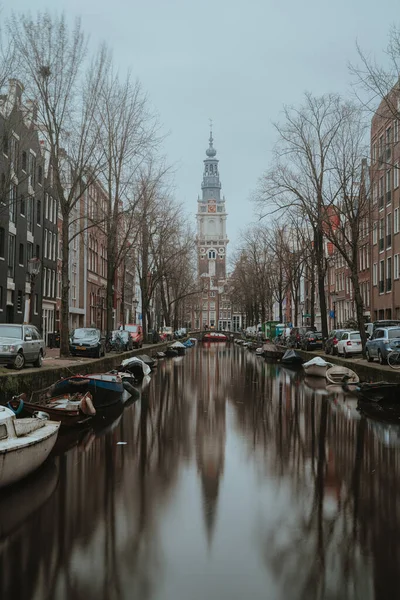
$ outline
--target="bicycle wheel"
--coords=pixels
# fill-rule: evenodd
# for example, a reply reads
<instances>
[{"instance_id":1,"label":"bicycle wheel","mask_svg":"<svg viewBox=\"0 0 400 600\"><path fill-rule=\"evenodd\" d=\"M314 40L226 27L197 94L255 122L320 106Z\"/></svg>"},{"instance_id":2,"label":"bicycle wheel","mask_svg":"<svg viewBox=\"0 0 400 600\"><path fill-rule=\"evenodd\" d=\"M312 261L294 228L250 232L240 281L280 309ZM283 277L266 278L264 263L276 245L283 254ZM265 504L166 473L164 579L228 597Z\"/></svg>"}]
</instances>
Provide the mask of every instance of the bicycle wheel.
<instances>
[{"instance_id":1,"label":"bicycle wheel","mask_svg":"<svg viewBox=\"0 0 400 600\"><path fill-rule=\"evenodd\" d=\"M388 354L387 361L391 368L396 369L400 369L400 351L398 350L393 350Z\"/></svg>"}]
</instances>

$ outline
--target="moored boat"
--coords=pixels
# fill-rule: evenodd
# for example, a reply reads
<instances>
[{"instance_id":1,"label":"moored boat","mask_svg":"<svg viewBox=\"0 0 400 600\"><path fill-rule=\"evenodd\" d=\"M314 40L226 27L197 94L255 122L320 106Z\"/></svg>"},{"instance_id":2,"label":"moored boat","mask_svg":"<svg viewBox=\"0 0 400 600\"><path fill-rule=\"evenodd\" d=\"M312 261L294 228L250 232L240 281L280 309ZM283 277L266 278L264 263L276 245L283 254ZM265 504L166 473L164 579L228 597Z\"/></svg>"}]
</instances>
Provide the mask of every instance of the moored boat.
<instances>
[{"instance_id":1,"label":"moored boat","mask_svg":"<svg viewBox=\"0 0 400 600\"><path fill-rule=\"evenodd\" d=\"M265 358L276 359L278 360L282 358L285 353L286 350L278 348L275 344L268 342L263 345L262 350L263 348L264 356Z\"/></svg>"},{"instance_id":2,"label":"moored boat","mask_svg":"<svg viewBox=\"0 0 400 600\"><path fill-rule=\"evenodd\" d=\"M326 374L326 379L329 384L337 384L345 381L349 383L358 383L359 379L358 375L352 370L346 367L338 365L333 365L327 369Z\"/></svg>"},{"instance_id":3,"label":"moored boat","mask_svg":"<svg viewBox=\"0 0 400 600\"><path fill-rule=\"evenodd\" d=\"M124 390L121 378L118 374L105 373L101 374L76 375L57 381L52 387L52 392L56 395L63 393L72 393L79 391L84 393L88 391L92 394L94 408L97 408L111 405L120 401Z\"/></svg>"},{"instance_id":4,"label":"moored boat","mask_svg":"<svg viewBox=\"0 0 400 600\"><path fill-rule=\"evenodd\" d=\"M217 332L211 331L203 334L202 341L205 342L227 342L228 338L225 334Z\"/></svg>"},{"instance_id":5,"label":"moored boat","mask_svg":"<svg viewBox=\"0 0 400 600\"><path fill-rule=\"evenodd\" d=\"M139 355L138 355L135 357L141 360L152 369L156 367L157 365L157 360L147 355L143 354Z\"/></svg>"},{"instance_id":6,"label":"moored boat","mask_svg":"<svg viewBox=\"0 0 400 600\"><path fill-rule=\"evenodd\" d=\"M343 383L343 390L357 396L361 400L379 403L384 403L400 405L400 384L381 381L372 383L362 382L363 383L356 382L346 379Z\"/></svg>"},{"instance_id":7,"label":"moored boat","mask_svg":"<svg viewBox=\"0 0 400 600\"><path fill-rule=\"evenodd\" d=\"M35 416L39 413L44 413L49 419L60 422L62 426L80 426L90 421L92 417L96 415L96 410L93 405L91 392L82 393L78 392L74 394L66 393L56 396L52 396L49 388L40 392L35 392L29 397L24 393L13 397L7 406L17 415L26 412L27 414Z\"/></svg>"},{"instance_id":8,"label":"moored boat","mask_svg":"<svg viewBox=\"0 0 400 600\"><path fill-rule=\"evenodd\" d=\"M320 377L325 378L327 369L333 365L318 356L303 364L303 368L307 376Z\"/></svg>"},{"instance_id":9,"label":"moored boat","mask_svg":"<svg viewBox=\"0 0 400 600\"><path fill-rule=\"evenodd\" d=\"M169 346L169 348L177 351L178 355L182 356L183 355L184 355L186 351L186 347L181 342L177 341L175 342Z\"/></svg>"},{"instance_id":10,"label":"moored boat","mask_svg":"<svg viewBox=\"0 0 400 600\"><path fill-rule=\"evenodd\" d=\"M282 365L293 366L299 366L303 363L303 359L297 351L293 349L288 349L283 356L281 360Z\"/></svg>"},{"instance_id":11,"label":"moored boat","mask_svg":"<svg viewBox=\"0 0 400 600\"><path fill-rule=\"evenodd\" d=\"M146 364L139 358L134 356L127 359L123 360L118 370L120 371L127 372L131 373L137 380L142 380L144 376L148 375L151 371L150 367Z\"/></svg>"},{"instance_id":12,"label":"moored boat","mask_svg":"<svg viewBox=\"0 0 400 600\"><path fill-rule=\"evenodd\" d=\"M22 479L42 465L50 453L55 444L61 423L35 418L17 419L13 411L6 407L0 405L0 429L1 433L0 448L0 488L14 483Z\"/></svg>"}]
</instances>

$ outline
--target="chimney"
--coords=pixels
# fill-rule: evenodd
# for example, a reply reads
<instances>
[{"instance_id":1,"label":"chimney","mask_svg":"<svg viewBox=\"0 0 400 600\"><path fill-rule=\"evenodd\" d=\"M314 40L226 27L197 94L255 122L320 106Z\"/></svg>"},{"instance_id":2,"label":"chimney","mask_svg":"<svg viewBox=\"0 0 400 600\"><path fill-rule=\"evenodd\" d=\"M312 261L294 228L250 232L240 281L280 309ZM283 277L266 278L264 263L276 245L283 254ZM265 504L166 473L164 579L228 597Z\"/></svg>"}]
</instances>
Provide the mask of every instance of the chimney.
<instances>
[{"instance_id":1,"label":"chimney","mask_svg":"<svg viewBox=\"0 0 400 600\"><path fill-rule=\"evenodd\" d=\"M22 94L24 90L24 86L23 85L18 79L10 79L9 82L9 91L8 93L10 102L14 105L14 104L20 107Z\"/></svg>"}]
</instances>

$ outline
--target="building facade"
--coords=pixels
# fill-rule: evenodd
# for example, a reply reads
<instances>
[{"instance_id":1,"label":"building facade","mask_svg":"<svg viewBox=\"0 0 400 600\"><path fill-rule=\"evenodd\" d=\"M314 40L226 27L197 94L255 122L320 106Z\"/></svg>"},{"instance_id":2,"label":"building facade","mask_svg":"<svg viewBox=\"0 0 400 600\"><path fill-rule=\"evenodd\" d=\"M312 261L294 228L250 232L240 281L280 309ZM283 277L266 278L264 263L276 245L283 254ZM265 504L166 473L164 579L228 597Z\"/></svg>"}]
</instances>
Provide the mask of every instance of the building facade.
<instances>
[{"instance_id":1,"label":"building facade","mask_svg":"<svg viewBox=\"0 0 400 600\"><path fill-rule=\"evenodd\" d=\"M399 180L400 166L399 119L394 117L393 107L400 108L400 91L397 84L387 98L382 101L372 120L371 127L371 167L372 205L372 233L370 233L372 273L371 300L372 309L371 320L382 319L400 319L400 266L399 262L400 252L399 204L400 200Z\"/></svg>"},{"instance_id":2,"label":"building facade","mask_svg":"<svg viewBox=\"0 0 400 600\"><path fill-rule=\"evenodd\" d=\"M213 137L211 130L204 165L202 185L202 196L198 198L196 219L197 223L197 234L196 243L198 267L198 274L202 284L203 293L199 299L199 307L196 319L201 329L207 327L230 330L232 326L231 307L227 291L226 253L229 240L226 231L226 225L227 215L225 205L225 199L221 194L221 185L219 175L218 159L216 157L217 152L213 145Z\"/></svg>"},{"instance_id":3,"label":"building facade","mask_svg":"<svg viewBox=\"0 0 400 600\"><path fill-rule=\"evenodd\" d=\"M23 102L23 85L14 79L9 82L8 92L0 97L0 137L1 141L0 162L0 323L21 323L30 321L41 330L42 324L42 301L43 293L41 272L31 272L30 268L34 264L39 270L43 260L43 231L44 227L43 214L45 181L44 174L44 155L39 138L36 121L36 105L32 102Z\"/></svg>"}]
</instances>

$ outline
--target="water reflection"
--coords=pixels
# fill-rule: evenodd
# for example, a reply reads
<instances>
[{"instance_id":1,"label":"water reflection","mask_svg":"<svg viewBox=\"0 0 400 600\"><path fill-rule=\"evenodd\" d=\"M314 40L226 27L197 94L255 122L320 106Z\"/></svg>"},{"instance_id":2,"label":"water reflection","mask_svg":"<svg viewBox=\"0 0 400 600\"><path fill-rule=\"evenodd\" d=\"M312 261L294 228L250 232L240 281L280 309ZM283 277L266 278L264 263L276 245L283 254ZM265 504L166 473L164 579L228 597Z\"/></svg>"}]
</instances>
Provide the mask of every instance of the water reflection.
<instances>
[{"instance_id":1,"label":"water reflection","mask_svg":"<svg viewBox=\"0 0 400 600\"><path fill-rule=\"evenodd\" d=\"M345 396L340 389L327 391L303 380L301 372L269 364L242 348L220 344L193 347L182 360L160 360L157 371L138 390L139 399L100 431L92 430L89 444L84 435L59 450L52 477L44 471L0 503L0 598L139 600L264 598L292 600L334 598L371 600L392 597L398 588L399 520L398 474L400 461L399 427L361 418L354 400ZM10 513L9 505L19 509Z\"/></svg>"}]
</instances>

